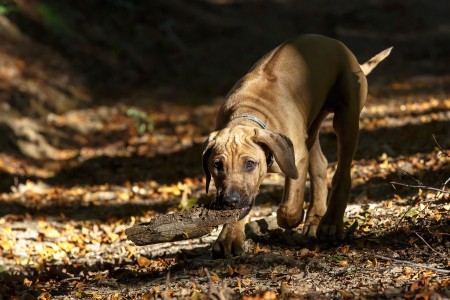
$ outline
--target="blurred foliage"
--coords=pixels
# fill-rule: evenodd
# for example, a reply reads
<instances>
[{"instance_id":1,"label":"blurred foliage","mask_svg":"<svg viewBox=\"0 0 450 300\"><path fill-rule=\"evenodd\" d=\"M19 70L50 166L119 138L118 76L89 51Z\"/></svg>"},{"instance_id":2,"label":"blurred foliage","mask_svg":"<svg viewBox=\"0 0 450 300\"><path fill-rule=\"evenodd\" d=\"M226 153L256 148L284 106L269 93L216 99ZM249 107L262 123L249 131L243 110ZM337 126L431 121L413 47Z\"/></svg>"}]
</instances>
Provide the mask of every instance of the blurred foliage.
<instances>
[{"instance_id":1,"label":"blurred foliage","mask_svg":"<svg viewBox=\"0 0 450 300\"><path fill-rule=\"evenodd\" d=\"M139 133L139 134L143 134L148 131L152 131L154 127L154 123L150 116L145 112L137 108L129 108L127 112L127 115L133 119L136 129Z\"/></svg>"},{"instance_id":2,"label":"blurred foliage","mask_svg":"<svg viewBox=\"0 0 450 300\"><path fill-rule=\"evenodd\" d=\"M69 28L61 14L59 14L57 10L54 8L48 5L44 4L39 4L37 7L37 12L42 18L44 25L54 32L58 34L66 34L70 32Z\"/></svg>"},{"instance_id":3,"label":"blurred foliage","mask_svg":"<svg viewBox=\"0 0 450 300\"><path fill-rule=\"evenodd\" d=\"M17 6L14 1L8 0L0 0L0 14L5 15L7 15L13 12L17 12L18 10Z\"/></svg>"}]
</instances>

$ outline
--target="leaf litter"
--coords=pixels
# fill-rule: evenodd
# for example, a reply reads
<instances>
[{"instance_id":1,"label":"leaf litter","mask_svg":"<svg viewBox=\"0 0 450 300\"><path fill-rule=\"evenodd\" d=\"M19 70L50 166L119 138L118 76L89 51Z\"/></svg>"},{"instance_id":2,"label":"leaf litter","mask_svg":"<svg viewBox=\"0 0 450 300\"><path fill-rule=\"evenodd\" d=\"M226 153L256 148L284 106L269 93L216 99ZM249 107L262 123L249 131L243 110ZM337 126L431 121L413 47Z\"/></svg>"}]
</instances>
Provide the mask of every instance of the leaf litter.
<instances>
[{"instance_id":1,"label":"leaf litter","mask_svg":"<svg viewBox=\"0 0 450 300\"><path fill-rule=\"evenodd\" d=\"M393 188L390 181L414 184L417 179L427 185L449 191L443 184L450 175L449 157L441 154L430 136L433 132L442 145L449 146L449 128L428 125L437 121L444 124L449 121L450 100L431 98L404 104L399 111L382 99L371 99L361 118L361 143L352 168L353 190L345 221L349 237L342 243L333 245L321 244L301 238L301 226L293 231L270 230L258 233L246 242L247 253L243 256L214 261L210 256L209 247L220 231L220 227L210 235L191 240L139 247L126 239L125 229L139 223L148 222L156 215L184 210L205 199L205 181L202 174L200 156L201 144L209 130L202 124L214 119L218 106L189 107L176 105L168 111L129 112L127 108L96 108L105 112L79 110L49 118L49 122L56 126L78 126L86 123L84 129L78 127L77 148L61 160L36 162L5 154L0 154L0 169L4 172L26 176L28 180L11 184L10 192L1 193L0 238L0 294L31 299L116 299L191 298L204 299L218 297L250 299L301 298L418 298L449 297L449 275L435 270L450 270L450 210L448 193L400 186ZM270 174L262 186L251 220L270 220L276 210L277 201L281 196L283 177ZM326 120L321 141L324 145L334 145L330 124ZM330 159L328 174L330 179L335 169L333 146L324 150ZM405 130L398 136L397 128L418 123L421 133ZM107 120L96 118L106 114L112 117ZM417 151L411 149L417 142L421 148ZM417 138L428 135L426 143ZM397 261L409 261L409 266Z\"/></svg>"}]
</instances>

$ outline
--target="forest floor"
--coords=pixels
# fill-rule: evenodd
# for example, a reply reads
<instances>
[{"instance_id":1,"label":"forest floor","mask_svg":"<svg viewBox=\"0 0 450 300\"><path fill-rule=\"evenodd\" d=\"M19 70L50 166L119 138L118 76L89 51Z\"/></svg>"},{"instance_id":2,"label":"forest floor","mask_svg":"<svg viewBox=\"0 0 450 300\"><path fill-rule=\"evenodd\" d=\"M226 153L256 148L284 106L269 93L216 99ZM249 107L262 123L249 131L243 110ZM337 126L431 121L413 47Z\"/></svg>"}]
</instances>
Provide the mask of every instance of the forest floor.
<instances>
[{"instance_id":1,"label":"forest floor","mask_svg":"<svg viewBox=\"0 0 450 300\"><path fill-rule=\"evenodd\" d=\"M415 82L374 86L361 118L361 130L359 146L352 168L353 189L351 202L346 213L347 239L341 243L329 245L305 240L300 236L301 228L285 232L278 229L248 236L246 255L227 259L211 259L209 247L219 230L203 238L187 241L139 247L127 240L123 230L135 224L148 221L156 215L185 209L200 198L205 197L201 165L201 145L218 109L218 104L198 106L167 105L140 118L132 108L100 107L47 117L45 126L74 130L73 138L83 144L78 150L63 151L59 160L34 162L4 153L0 153L0 167L7 172L29 178L26 182L14 184L0 196L1 205L0 226L0 294L43 299L91 299L151 299L155 297L218 298L272 299L282 296L288 298L406 298L437 299L450 297L450 205L448 195L437 191L390 185L392 181L407 184L441 188L450 175L450 159L434 141L432 133L440 145L449 145L450 96L444 87L449 84L446 78L417 78ZM283 178L271 174L264 183L251 220L272 217L281 194ZM335 141L330 122L325 120L320 138L329 161L329 179L334 171ZM429 83L442 92L435 95L429 93ZM418 90L428 90L422 96Z\"/></svg>"},{"instance_id":2,"label":"forest floor","mask_svg":"<svg viewBox=\"0 0 450 300\"><path fill-rule=\"evenodd\" d=\"M277 299L450 299L450 205L448 182L450 175L450 100L448 3L440 0L350 1L235 1L229 0L187 1L168 0L142 1L111 1L107 6L97 1L82 0L73 2L28 0L0 2L0 244L0 299ZM124 229L162 214L180 211L205 198L205 181L201 164L202 143L214 127L216 114L229 88L261 55L282 41L301 32L322 33L345 41L361 61L394 44L394 52L369 77L369 97L360 119L361 131L352 170L352 193L345 217L346 239L341 243L327 244L301 238L302 225L290 232L274 228L260 232L254 226L266 221L271 226L283 188L283 177L270 174L263 183L247 229L246 254L228 259L211 259L210 248L221 228L199 239L139 247L127 240ZM325 119L320 138L328 162L328 185L336 166L336 142L330 119Z\"/></svg>"}]
</instances>

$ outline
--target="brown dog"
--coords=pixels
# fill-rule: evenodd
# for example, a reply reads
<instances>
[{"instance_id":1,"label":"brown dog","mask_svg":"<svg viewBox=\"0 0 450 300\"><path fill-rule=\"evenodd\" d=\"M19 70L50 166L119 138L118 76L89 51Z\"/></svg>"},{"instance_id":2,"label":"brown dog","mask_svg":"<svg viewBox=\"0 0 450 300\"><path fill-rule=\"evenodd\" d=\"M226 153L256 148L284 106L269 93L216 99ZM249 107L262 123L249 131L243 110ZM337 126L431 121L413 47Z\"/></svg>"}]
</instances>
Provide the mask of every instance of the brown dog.
<instances>
[{"instance_id":1,"label":"brown dog","mask_svg":"<svg viewBox=\"0 0 450 300\"><path fill-rule=\"evenodd\" d=\"M216 131L212 132L205 143L203 154L203 166L207 180L207 190L212 175L217 189L215 202L224 207L235 208L252 206L262 180L268 172L281 172L286 175L284 192L277 214L277 221L281 228L294 228L305 219L304 236L333 240L343 238L343 217L350 194L351 184L350 169L357 142L359 127L359 115L364 105L367 93L366 75L381 61L389 55L391 48L385 50L361 66L347 47L337 40L317 35L303 35L280 45L262 58L231 90L217 117ZM338 164L333 180L327 208L327 161L322 152L318 137L321 122L330 113L334 113L333 126L338 142ZM245 219L235 223L225 225L212 250L215 256L221 257L241 254L243 250ZM304 190L308 171L311 183L311 202L305 218L303 210Z\"/></svg>"}]
</instances>

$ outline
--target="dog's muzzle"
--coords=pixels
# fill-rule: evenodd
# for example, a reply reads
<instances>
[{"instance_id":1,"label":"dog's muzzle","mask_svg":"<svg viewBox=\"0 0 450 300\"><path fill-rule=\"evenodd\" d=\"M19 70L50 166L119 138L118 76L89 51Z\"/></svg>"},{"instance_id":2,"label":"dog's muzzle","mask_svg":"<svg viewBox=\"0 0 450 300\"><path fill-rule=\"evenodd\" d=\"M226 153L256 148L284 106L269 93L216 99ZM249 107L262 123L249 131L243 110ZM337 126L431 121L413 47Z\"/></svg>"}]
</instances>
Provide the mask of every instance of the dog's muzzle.
<instances>
[{"instance_id":1,"label":"dog's muzzle","mask_svg":"<svg viewBox=\"0 0 450 300\"><path fill-rule=\"evenodd\" d=\"M247 207L251 206L251 201L248 201L247 197L240 195L242 194L235 190L232 190L232 191L220 193L216 196L215 201L215 206L221 209L235 209Z\"/></svg>"}]
</instances>

